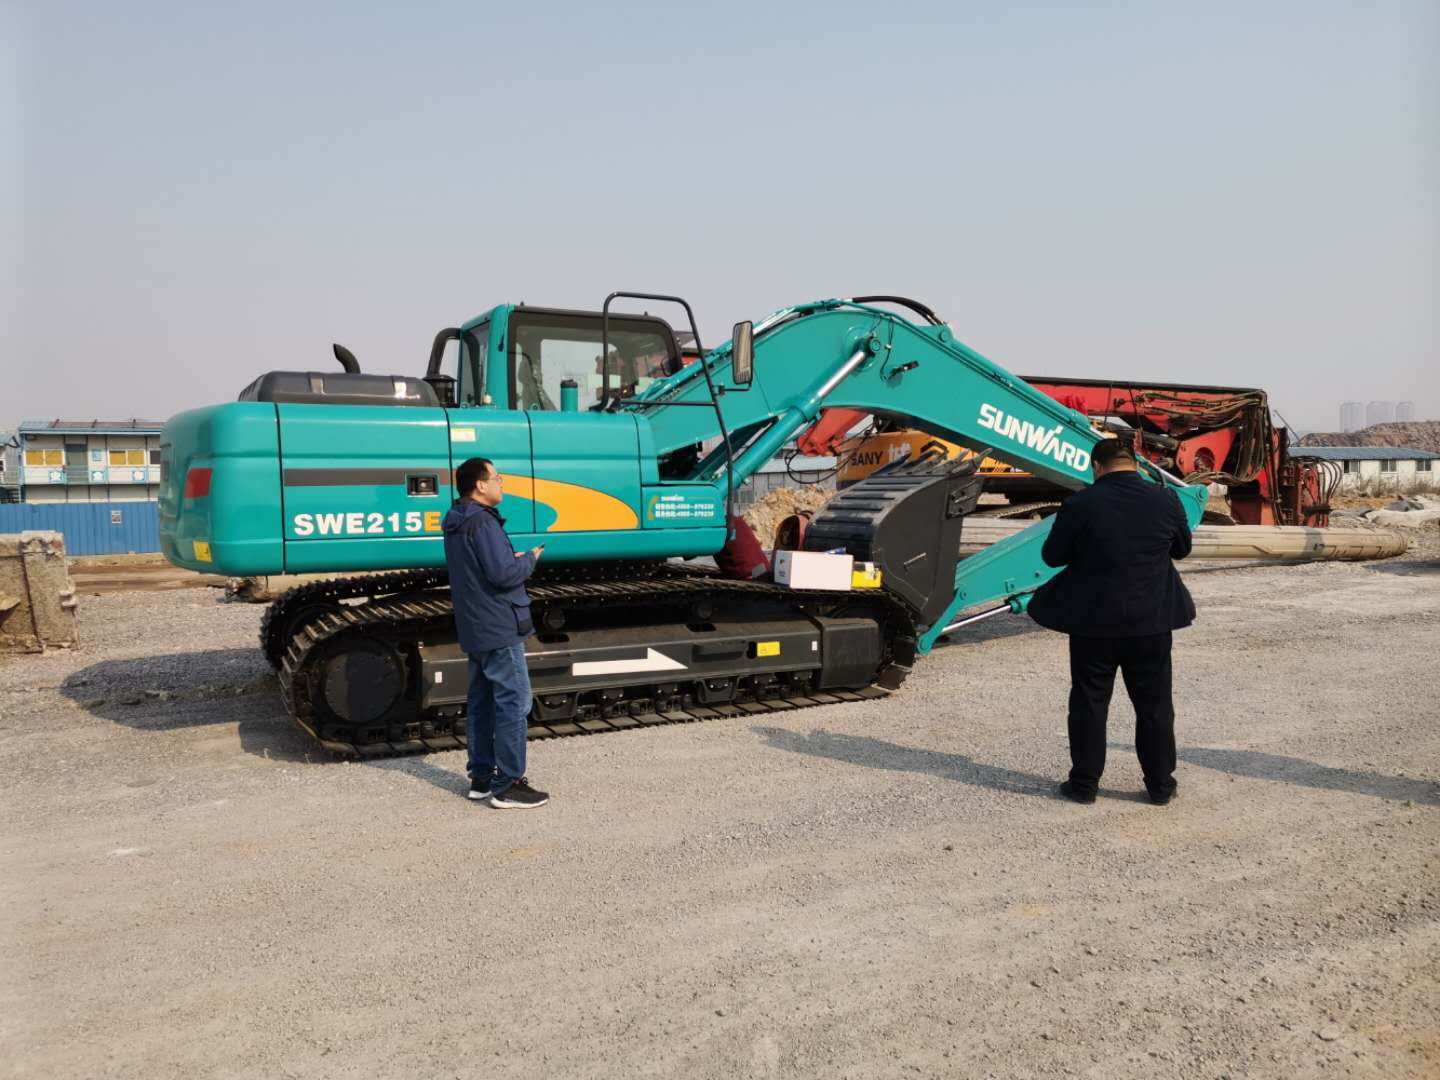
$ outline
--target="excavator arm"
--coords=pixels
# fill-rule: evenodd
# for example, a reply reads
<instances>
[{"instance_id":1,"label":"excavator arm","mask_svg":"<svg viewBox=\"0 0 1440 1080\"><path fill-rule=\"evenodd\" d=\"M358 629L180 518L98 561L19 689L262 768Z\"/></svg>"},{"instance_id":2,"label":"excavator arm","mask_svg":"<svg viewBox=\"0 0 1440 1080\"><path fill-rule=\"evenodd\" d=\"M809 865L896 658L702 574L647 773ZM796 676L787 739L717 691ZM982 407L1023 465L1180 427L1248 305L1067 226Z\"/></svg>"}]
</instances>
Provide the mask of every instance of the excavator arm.
<instances>
[{"instance_id":1,"label":"excavator arm","mask_svg":"<svg viewBox=\"0 0 1440 1080\"><path fill-rule=\"evenodd\" d=\"M716 419L711 409L681 406L717 405L730 445L717 447L701 464L701 474L723 492L727 485L738 487L826 409L849 409L897 420L1075 490L1091 483L1090 452L1100 438L1084 415L1057 402L953 337L949 327L937 322L921 324L882 308L851 300L828 300L778 311L753 328L750 381L736 378L736 344L723 346L623 405L647 418L661 454L714 436ZM1039 556L1051 523L1043 521L957 565L949 598L931 598L919 646L922 653L955 624L960 611L996 603L991 612L1023 610L1033 590L1055 573ZM1148 467L1150 478L1175 487L1192 528L1199 522L1208 493Z\"/></svg>"}]
</instances>

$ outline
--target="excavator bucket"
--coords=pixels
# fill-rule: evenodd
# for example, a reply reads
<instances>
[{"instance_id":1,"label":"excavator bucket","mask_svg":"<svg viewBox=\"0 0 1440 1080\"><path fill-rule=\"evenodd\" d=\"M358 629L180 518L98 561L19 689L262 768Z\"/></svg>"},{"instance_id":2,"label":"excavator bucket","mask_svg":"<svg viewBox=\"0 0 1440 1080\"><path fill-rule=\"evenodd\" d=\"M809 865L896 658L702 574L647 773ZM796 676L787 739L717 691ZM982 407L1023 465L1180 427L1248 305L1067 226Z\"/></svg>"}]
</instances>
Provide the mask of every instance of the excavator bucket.
<instances>
[{"instance_id":1,"label":"excavator bucket","mask_svg":"<svg viewBox=\"0 0 1440 1080\"><path fill-rule=\"evenodd\" d=\"M804 534L804 548L811 551L844 550L858 560L873 561L882 572L882 584L913 609L920 624L930 625L948 607L953 595L961 532L965 515L974 509L982 490L982 478L974 473L978 457L961 462L924 460L901 463L871 476L839 493L814 516Z\"/></svg>"}]
</instances>

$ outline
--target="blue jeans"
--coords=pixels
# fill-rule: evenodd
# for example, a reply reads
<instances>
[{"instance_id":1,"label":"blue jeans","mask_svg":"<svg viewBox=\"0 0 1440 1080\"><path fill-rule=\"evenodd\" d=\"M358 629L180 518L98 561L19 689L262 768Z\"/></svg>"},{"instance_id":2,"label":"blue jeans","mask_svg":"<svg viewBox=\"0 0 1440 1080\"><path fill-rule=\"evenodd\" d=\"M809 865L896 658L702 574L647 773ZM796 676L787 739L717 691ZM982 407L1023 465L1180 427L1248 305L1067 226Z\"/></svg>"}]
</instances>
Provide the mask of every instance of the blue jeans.
<instances>
[{"instance_id":1,"label":"blue jeans","mask_svg":"<svg viewBox=\"0 0 1440 1080\"><path fill-rule=\"evenodd\" d=\"M472 780L484 784L488 779L492 793L502 793L525 774L528 715L533 700L522 641L513 645L483 653L469 654L469 680L467 697L466 726L468 749L468 771Z\"/></svg>"}]
</instances>

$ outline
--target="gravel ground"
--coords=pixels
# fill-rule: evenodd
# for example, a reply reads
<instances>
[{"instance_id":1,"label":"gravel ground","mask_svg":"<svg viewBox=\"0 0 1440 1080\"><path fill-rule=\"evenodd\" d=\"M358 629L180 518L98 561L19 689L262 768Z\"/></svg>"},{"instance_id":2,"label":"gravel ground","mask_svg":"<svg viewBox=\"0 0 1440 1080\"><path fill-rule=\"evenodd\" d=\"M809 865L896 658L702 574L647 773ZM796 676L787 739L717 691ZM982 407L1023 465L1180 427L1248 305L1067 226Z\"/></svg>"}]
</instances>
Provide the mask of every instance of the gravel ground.
<instances>
[{"instance_id":1,"label":"gravel ground","mask_svg":"<svg viewBox=\"0 0 1440 1080\"><path fill-rule=\"evenodd\" d=\"M366 764L322 762L287 719L253 642L261 611L197 590L85 597L82 650L0 660L0 860L0 1077L468 1077L499 1073L599 1077L1435 1077L1440 1070L1440 747L1434 685L1440 633L1440 563L1432 548L1389 563L1187 572L1202 620L1177 637L1181 799L1161 809L1144 802L1124 704L1116 704L1110 769L1097 805L1075 807L1052 794L1065 769L1065 642L1020 618L992 621L928 659L897 696L876 702L531 745L531 776L556 797L539 813L500 813L467 803L461 753Z\"/></svg>"}]
</instances>

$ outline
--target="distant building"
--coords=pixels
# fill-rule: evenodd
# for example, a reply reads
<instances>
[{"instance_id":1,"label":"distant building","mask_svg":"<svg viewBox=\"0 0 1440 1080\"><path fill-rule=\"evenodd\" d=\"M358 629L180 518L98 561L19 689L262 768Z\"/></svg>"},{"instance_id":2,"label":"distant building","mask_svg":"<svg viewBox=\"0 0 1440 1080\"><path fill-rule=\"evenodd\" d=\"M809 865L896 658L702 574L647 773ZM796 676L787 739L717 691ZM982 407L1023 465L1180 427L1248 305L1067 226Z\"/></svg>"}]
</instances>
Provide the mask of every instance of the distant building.
<instances>
[{"instance_id":1,"label":"distant building","mask_svg":"<svg viewBox=\"0 0 1440 1080\"><path fill-rule=\"evenodd\" d=\"M1440 455L1413 447L1291 447L1289 456L1318 458L1336 462L1343 467L1342 491L1367 486L1405 490L1422 487L1440 489Z\"/></svg>"},{"instance_id":2,"label":"distant building","mask_svg":"<svg viewBox=\"0 0 1440 1080\"><path fill-rule=\"evenodd\" d=\"M1364 407L1362 403L1357 401L1350 401L1342 404L1340 411L1340 430L1347 433L1359 430L1364 426Z\"/></svg>"},{"instance_id":3,"label":"distant building","mask_svg":"<svg viewBox=\"0 0 1440 1080\"><path fill-rule=\"evenodd\" d=\"M19 502L19 469L18 438L7 432L0 432L0 502Z\"/></svg>"},{"instance_id":4,"label":"distant building","mask_svg":"<svg viewBox=\"0 0 1440 1080\"><path fill-rule=\"evenodd\" d=\"M1414 403L1411 401L1402 401L1397 404L1395 412L1395 418L1396 422L1413 422L1415 418Z\"/></svg>"},{"instance_id":5,"label":"distant building","mask_svg":"<svg viewBox=\"0 0 1440 1080\"><path fill-rule=\"evenodd\" d=\"M1376 424L1394 422L1394 403L1389 401L1370 401L1366 409L1366 426L1372 426Z\"/></svg>"},{"instance_id":6,"label":"distant building","mask_svg":"<svg viewBox=\"0 0 1440 1080\"><path fill-rule=\"evenodd\" d=\"M37 503L150 501L158 499L162 420L54 420L22 422L17 432L18 488L20 502ZM6 483L12 483L7 472Z\"/></svg>"}]
</instances>

